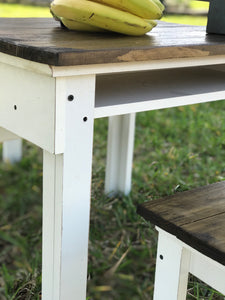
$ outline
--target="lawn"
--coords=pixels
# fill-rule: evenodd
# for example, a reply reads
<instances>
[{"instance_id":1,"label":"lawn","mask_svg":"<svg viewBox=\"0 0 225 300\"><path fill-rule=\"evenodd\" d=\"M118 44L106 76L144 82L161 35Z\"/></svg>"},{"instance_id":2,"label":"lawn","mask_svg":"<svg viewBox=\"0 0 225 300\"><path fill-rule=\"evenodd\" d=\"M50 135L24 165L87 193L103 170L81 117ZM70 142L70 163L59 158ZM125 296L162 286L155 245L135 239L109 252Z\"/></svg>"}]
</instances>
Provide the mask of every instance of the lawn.
<instances>
[{"instance_id":1,"label":"lawn","mask_svg":"<svg viewBox=\"0 0 225 300\"><path fill-rule=\"evenodd\" d=\"M136 214L136 205L144 201L225 179L225 121L225 101L202 104L142 113L137 114L133 170L133 180L132 193L127 197L118 197L110 198L104 195L104 180L107 134L107 119L97 119L95 123L94 140L94 155L92 185L92 198L90 241L89 245L88 290L87 294L89 300L152 300L157 235L153 227ZM0 247L1 251L0 260L0 300L17 300L40 299L41 283L41 242L42 186L42 151L29 143L24 142L23 147L24 155L22 161L15 165L0 163L0 211L1 215L0 228ZM225 298L190 276L188 299L213 299L221 300ZM20 16L29 17L34 16L48 17L48 8L31 8L19 6L22 10ZM0 4L0 17L15 17L19 10L14 11L16 6ZM195 20L200 24L202 20L197 17L187 19L178 15L180 23ZM167 16L165 20L173 21L177 19Z\"/></svg>"},{"instance_id":2,"label":"lawn","mask_svg":"<svg viewBox=\"0 0 225 300\"><path fill-rule=\"evenodd\" d=\"M16 4L12 4L0 3L0 17L16 17L14 18L21 17L51 17L51 15L48 7L37 7L26 5Z\"/></svg>"},{"instance_id":3,"label":"lawn","mask_svg":"<svg viewBox=\"0 0 225 300\"><path fill-rule=\"evenodd\" d=\"M10 4L0 3L0 17L51 17L51 15L48 7L37 7L25 5L17 4ZM175 15L171 16L165 16L161 19L164 21L179 23L197 25L201 25L205 26L206 24L206 17L202 16L198 17L194 16L186 16ZM193 5L196 6L197 4L197 8L205 7L205 4L198 4L199 1L193 1L198 3Z\"/></svg>"}]
</instances>

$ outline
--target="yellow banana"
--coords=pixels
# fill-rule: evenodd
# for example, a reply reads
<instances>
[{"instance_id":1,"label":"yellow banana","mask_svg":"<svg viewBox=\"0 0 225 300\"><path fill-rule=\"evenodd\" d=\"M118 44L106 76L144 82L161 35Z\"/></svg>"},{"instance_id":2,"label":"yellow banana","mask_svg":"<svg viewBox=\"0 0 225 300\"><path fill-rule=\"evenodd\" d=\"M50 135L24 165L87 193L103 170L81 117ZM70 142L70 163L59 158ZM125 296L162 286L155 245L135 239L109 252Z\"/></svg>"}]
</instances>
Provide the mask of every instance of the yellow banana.
<instances>
[{"instance_id":1,"label":"yellow banana","mask_svg":"<svg viewBox=\"0 0 225 300\"><path fill-rule=\"evenodd\" d=\"M152 24L147 22L143 19L139 17L124 11L104 5L87 0L56 0L51 3L51 11L57 16L83 23L102 28L108 30L128 35L138 36L143 35L154 27Z\"/></svg>"},{"instance_id":2,"label":"yellow banana","mask_svg":"<svg viewBox=\"0 0 225 300\"><path fill-rule=\"evenodd\" d=\"M61 22L63 23L65 27L71 30L79 31L92 32L104 32L105 30L95 26L87 24L72 20L64 18L60 18Z\"/></svg>"},{"instance_id":3,"label":"yellow banana","mask_svg":"<svg viewBox=\"0 0 225 300\"><path fill-rule=\"evenodd\" d=\"M160 19L162 16L162 11L160 7L152 0L102 0L92 0L92 1L107 5L121 10L129 12L142 18L149 19Z\"/></svg>"},{"instance_id":4,"label":"yellow banana","mask_svg":"<svg viewBox=\"0 0 225 300\"><path fill-rule=\"evenodd\" d=\"M66 28L72 30L76 31L93 32L107 32L107 31L101 28L91 25L87 24L72 20L64 18L60 18L55 16L54 17L57 21L61 21ZM158 23L154 20L146 20L148 19L144 20L152 26L153 29L157 24Z\"/></svg>"},{"instance_id":5,"label":"yellow banana","mask_svg":"<svg viewBox=\"0 0 225 300\"><path fill-rule=\"evenodd\" d=\"M55 20L60 22L61 21L59 17L55 15L51 9L50 8L50 12Z\"/></svg>"},{"instance_id":6,"label":"yellow banana","mask_svg":"<svg viewBox=\"0 0 225 300\"><path fill-rule=\"evenodd\" d=\"M161 10L163 12L165 10L165 6L163 4L160 0L153 0L158 6Z\"/></svg>"},{"instance_id":7,"label":"yellow banana","mask_svg":"<svg viewBox=\"0 0 225 300\"><path fill-rule=\"evenodd\" d=\"M55 20L61 22L67 29L79 31L92 32L104 32L105 30L91 25L87 24L72 20L64 18L59 17L55 15L51 9L50 8L50 12Z\"/></svg>"},{"instance_id":8,"label":"yellow banana","mask_svg":"<svg viewBox=\"0 0 225 300\"><path fill-rule=\"evenodd\" d=\"M151 25L153 29L155 26L157 26L157 22L155 20L151 20L145 19L145 21Z\"/></svg>"}]
</instances>

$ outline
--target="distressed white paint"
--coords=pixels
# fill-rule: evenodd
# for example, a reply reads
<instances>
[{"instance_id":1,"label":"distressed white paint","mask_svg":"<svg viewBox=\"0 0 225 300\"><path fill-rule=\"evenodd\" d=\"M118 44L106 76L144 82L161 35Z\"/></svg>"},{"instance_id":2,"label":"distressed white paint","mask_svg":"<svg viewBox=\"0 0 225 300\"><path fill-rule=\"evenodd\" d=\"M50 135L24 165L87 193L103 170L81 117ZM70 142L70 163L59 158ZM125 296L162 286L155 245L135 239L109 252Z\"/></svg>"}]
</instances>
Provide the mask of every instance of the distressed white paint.
<instances>
[{"instance_id":1,"label":"distressed white paint","mask_svg":"<svg viewBox=\"0 0 225 300\"><path fill-rule=\"evenodd\" d=\"M18 136L7 130L1 127L0 128L0 142L3 142L9 140L17 139L18 137Z\"/></svg>"},{"instance_id":2,"label":"distressed white paint","mask_svg":"<svg viewBox=\"0 0 225 300\"><path fill-rule=\"evenodd\" d=\"M225 99L225 88L224 84L225 78L225 72L218 70L208 70L200 68L188 68L168 70L162 70L130 73L106 75L97 76L96 83L96 97L95 118L152 110L192 104Z\"/></svg>"},{"instance_id":3,"label":"distressed white paint","mask_svg":"<svg viewBox=\"0 0 225 300\"><path fill-rule=\"evenodd\" d=\"M42 296L43 300L59 300L61 268L61 244L62 222L63 188L63 154L59 155L50 154L50 153L44 150L43 163L43 212L42 229L43 233L42 244Z\"/></svg>"},{"instance_id":4,"label":"distressed white paint","mask_svg":"<svg viewBox=\"0 0 225 300\"><path fill-rule=\"evenodd\" d=\"M224 266L197 251L193 251L193 249L192 248L191 255L190 273L194 274L195 276L199 278L207 284L220 292L225 295L225 266Z\"/></svg>"},{"instance_id":5,"label":"distressed white paint","mask_svg":"<svg viewBox=\"0 0 225 300\"><path fill-rule=\"evenodd\" d=\"M107 153L106 171L105 182L105 193L111 195L120 192L126 195L130 193L131 187L132 168L133 154L134 140L135 130L135 114L126 114L128 115L114 116L109 118L108 136Z\"/></svg>"},{"instance_id":6,"label":"distressed white paint","mask_svg":"<svg viewBox=\"0 0 225 300\"><path fill-rule=\"evenodd\" d=\"M10 65L17 68L22 69L36 73L51 76L52 74L51 67L45 64L43 64L39 63L24 59L19 57L13 56L3 53L0 52L0 62Z\"/></svg>"},{"instance_id":7,"label":"distressed white paint","mask_svg":"<svg viewBox=\"0 0 225 300\"><path fill-rule=\"evenodd\" d=\"M110 106L106 105L105 107L98 107L95 111L95 118L99 118L107 116L121 115L147 111L156 110L167 108L171 108L176 107L195 104L216 101L225 99L225 91L208 94L202 94L190 96L180 97L169 98L161 100L154 100L142 102L137 102L136 104L132 103L118 105L114 105Z\"/></svg>"},{"instance_id":8,"label":"distressed white paint","mask_svg":"<svg viewBox=\"0 0 225 300\"><path fill-rule=\"evenodd\" d=\"M174 235L172 235L158 227L156 227L159 233L158 247L157 251L156 272L155 283L154 300L161 300L165 299L172 300L182 300L186 299L187 285L188 273L191 273L195 276L223 294L225 294L225 287L224 283L225 273L225 266L204 255L190 246L176 238ZM159 258L163 254L163 260Z\"/></svg>"},{"instance_id":9,"label":"distressed white paint","mask_svg":"<svg viewBox=\"0 0 225 300\"><path fill-rule=\"evenodd\" d=\"M190 254L174 237L167 234L160 230L159 232L158 243L157 255L156 266L155 281L154 294L154 300L185 300L186 296L188 277L189 266L190 260Z\"/></svg>"},{"instance_id":10,"label":"distressed white paint","mask_svg":"<svg viewBox=\"0 0 225 300\"><path fill-rule=\"evenodd\" d=\"M175 59L155 60L135 62L125 62L115 63L86 65L70 66L52 66L52 75L55 77L77 75L100 74L107 74L129 72L135 72L149 70L169 69L199 66L215 65L220 64L224 64L225 60L225 55L217 55L219 56L199 57L183 58Z\"/></svg>"},{"instance_id":11,"label":"distressed white paint","mask_svg":"<svg viewBox=\"0 0 225 300\"><path fill-rule=\"evenodd\" d=\"M91 175L92 159L92 145L93 137L95 76L85 76L81 77L72 77L67 80L63 90L60 94L66 103L65 108L65 146L63 154L54 155L45 151L44 156L44 174L43 223L43 300L58 300L73 299L86 300L86 294L87 267L88 247L89 218L90 208ZM69 94L73 94L76 97L71 102L66 99Z\"/></svg>"},{"instance_id":12,"label":"distressed white paint","mask_svg":"<svg viewBox=\"0 0 225 300\"><path fill-rule=\"evenodd\" d=\"M68 90L67 87L67 81L70 82L72 78L68 77L69 78L63 77L59 77L61 78L56 78L56 99L55 104L56 102L55 109L55 127L54 152L55 154L64 153L65 141L65 124L66 110L65 112L66 102L69 95L74 93L74 90ZM71 84L69 84L69 85L71 89ZM68 94L65 94L65 90L66 92Z\"/></svg>"},{"instance_id":13,"label":"distressed white paint","mask_svg":"<svg viewBox=\"0 0 225 300\"><path fill-rule=\"evenodd\" d=\"M0 95L0 126L29 141L50 152L54 152L55 144L55 78L50 77L15 67L0 62L0 80L1 84Z\"/></svg>"}]
</instances>

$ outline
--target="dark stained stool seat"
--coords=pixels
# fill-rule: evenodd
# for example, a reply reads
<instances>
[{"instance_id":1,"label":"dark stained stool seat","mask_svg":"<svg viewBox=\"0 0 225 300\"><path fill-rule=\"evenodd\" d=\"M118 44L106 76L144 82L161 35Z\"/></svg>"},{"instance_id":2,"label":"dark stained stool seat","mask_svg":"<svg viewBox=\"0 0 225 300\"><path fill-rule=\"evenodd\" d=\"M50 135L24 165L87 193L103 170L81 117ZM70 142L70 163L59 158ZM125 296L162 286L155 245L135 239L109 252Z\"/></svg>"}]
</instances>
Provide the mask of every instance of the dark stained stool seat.
<instances>
[{"instance_id":1,"label":"dark stained stool seat","mask_svg":"<svg viewBox=\"0 0 225 300\"><path fill-rule=\"evenodd\" d=\"M158 250L156 268L156 276L154 300L161 300L166 299L171 300L180 299L186 299L186 293L188 273L192 273L225 295L225 182L220 182L192 190L178 193L174 195L165 197L161 199L146 202L138 206L137 212L148 221L156 225L159 232ZM173 288L174 290L169 297L165 298L166 294L160 291L164 285L164 291ZM162 273L166 273L166 276Z\"/></svg>"}]
</instances>

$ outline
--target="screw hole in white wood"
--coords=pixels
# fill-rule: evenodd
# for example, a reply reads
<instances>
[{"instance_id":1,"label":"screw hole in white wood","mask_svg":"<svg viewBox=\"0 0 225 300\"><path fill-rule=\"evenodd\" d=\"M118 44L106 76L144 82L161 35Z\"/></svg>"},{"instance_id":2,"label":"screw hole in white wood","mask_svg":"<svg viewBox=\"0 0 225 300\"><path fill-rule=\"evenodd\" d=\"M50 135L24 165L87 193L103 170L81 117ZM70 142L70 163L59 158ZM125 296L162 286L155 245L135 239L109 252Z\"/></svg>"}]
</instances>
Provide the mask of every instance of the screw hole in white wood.
<instances>
[{"instance_id":1,"label":"screw hole in white wood","mask_svg":"<svg viewBox=\"0 0 225 300\"><path fill-rule=\"evenodd\" d=\"M73 101L74 99L74 95L71 94L67 97L68 101Z\"/></svg>"}]
</instances>

